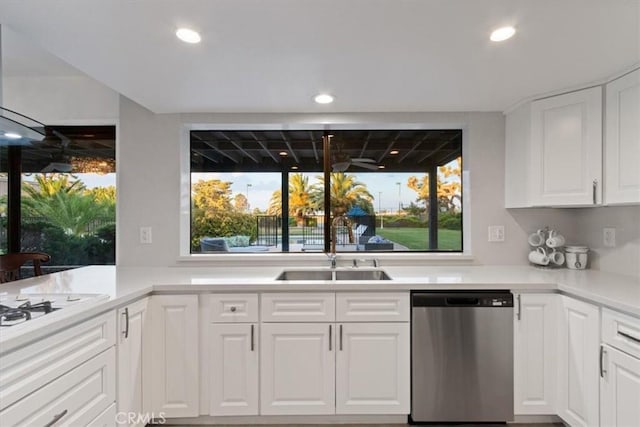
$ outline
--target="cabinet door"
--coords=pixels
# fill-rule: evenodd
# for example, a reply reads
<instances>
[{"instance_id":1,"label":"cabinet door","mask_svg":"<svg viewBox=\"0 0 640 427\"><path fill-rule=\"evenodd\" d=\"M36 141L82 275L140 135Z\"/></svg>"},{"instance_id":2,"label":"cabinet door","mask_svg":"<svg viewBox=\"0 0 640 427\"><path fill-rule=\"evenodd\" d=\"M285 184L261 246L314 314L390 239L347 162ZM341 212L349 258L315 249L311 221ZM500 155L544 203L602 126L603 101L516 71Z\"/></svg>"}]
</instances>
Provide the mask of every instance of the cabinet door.
<instances>
[{"instance_id":1,"label":"cabinet door","mask_svg":"<svg viewBox=\"0 0 640 427\"><path fill-rule=\"evenodd\" d=\"M640 203L640 169L637 164L640 157L640 69L633 72L613 81L606 86L606 126L605 149L605 182L606 186L605 197L607 204Z\"/></svg>"},{"instance_id":2,"label":"cabinet door","mask_svg":"<svg viewBox=\"0 0 640 427\"><path fill-rule=\"evenodd\" d=\"M518 415L541 414L555 414L556 377L557 313L557 304L558 295L542 294L517 294L516 298L517 304L514 331L514 392L515 402L514 413Z\"/></svg>"},{"instance_id":3,"label":"cabinet door","mask_svg":"<svg viewBox=\"0 0 640 427\"><path fill-rule=\"evenodd\" d=\"M143 398L143 365L143 355L144 347L143 340L146 335L145 331L148 297L119 310L118 311L118 328L119 334L117 343L118 371L118 412L123 413L143 414L144 409ZM141 417L137 417L123 417L123 419L136 419Z\"/></svg>"},{"instance_id":4,"label":"cabinet door","mask_svg":"<svg viewBox=\"0 0 640 427\"><path fill-rule=\"evenodd\" d=\"M210 414L214 416L225 415L258 415L258 362L259 364L256 328L255 324L210 324L209 328L210 362L210 389L211 393Z\"/></svg>"},{"instance_id":5,"label":"cabinet door","mask_svg":"<svg viewBox=\"0 0 640 427\"><path fill-rule=\"evenodd\" d=\"M601 423L602 427L619 426L640 426L640 360L618 350L605 345L603 349L603 370L601 380Z\"/></svg>"},{"instance_id":6,"label":"cabinet door","mask_svg":"<svg viewBox=\"0 0 640 427\"><path fill-rule=\"evenodd\" d=\"M328 323L263 323L261 327L261 362L260 366L261 378L261 415L314 415L335 413L335 325Z\"/></svg>"},{"instance_id":7,"label":"cabinet door","mask_svg":"<svg viewBox=\"0 0 640 427\"><path fill-rule=\"evenodd\" d=\"M346 323L338 325L336 364L336 414L408 414L410 410L410 358L409 323Z\"/></svg>"},{"instance_id":8,"label":"cabinet door","mask_svg":"<svg viewBox=\"0 0 640 427\"><path fill-rule=\"evenodd\" d=\"M599 312L597 307L563 295L562 299L561 316L559 320L558 364L558 391L558 414L564 421L573 426L590 426L599 425Z\"/></svg>"},{"instance_id":9,"label":"cabinet door","mask_svg":"<svg viewBox=\"0 0 640 427\"><path fill-rule=\"evenodd\" d=\"M571 93L534 101L531 107L532 120L531 127L531 162L529 174L531 201L534 206L557 206L590 205L600 203L602 164L602 90L600 86Z\"/></svg>"},{"instance_id":10,"label":"cabinet door","mask_svg":"<svg viewBox=\"0 0 640 427\"><path fill-rule=\"evenodd\" d=\"M145 390L149 390L151 394L151 411L156 414L163 412L166 417L194 417L199 415L199 364L198 341L198 297L194 295L158 295L151 298L152 316L152 340L150 360L152 368L148 379L145 383Z\"/></svg>"}]
</instances>

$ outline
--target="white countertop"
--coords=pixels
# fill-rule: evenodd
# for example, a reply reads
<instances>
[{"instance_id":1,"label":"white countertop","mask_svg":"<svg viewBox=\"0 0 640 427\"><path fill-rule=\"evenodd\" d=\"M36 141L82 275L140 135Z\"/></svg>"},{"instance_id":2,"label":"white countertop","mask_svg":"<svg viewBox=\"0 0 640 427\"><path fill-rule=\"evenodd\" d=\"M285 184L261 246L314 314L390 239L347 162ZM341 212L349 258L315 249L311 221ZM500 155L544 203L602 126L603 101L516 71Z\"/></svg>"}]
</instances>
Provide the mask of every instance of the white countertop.
<instances>
[{"instance_id":1,"label":"white countertop","mask_svg":"<svg viewBox=\"0 0 640 427\"><path fill-rule=\"evenodd\" d=\"M581 271L564 269L546 270L525 266L457 266L437 267L397 266L383 267L393 280L372 282L334 281L276 281L275 277L285 268L281 267L163 267L154 268L136 267L91 266L4 284L0 292L17 293L101 294L110 296L107 300L89 302L73 306L14 327L0 329L0 353L4 353L38 338L77 323L97 314L123 305L151 293L251 292L272 291L365 291L466 289L471 290L504 289L525 292L560 292L640 317L640 278L586 270ZM285 269L302 269L293 267Z\"/></svg>"}]
</instances>

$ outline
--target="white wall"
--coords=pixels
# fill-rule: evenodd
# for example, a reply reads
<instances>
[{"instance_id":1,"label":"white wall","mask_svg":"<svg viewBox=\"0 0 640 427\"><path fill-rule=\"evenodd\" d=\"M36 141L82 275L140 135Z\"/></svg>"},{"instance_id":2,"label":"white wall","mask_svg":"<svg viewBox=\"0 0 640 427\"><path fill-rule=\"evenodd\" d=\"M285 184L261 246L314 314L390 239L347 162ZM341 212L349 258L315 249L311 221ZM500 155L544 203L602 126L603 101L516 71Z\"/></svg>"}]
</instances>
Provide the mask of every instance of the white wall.
<instances>
[{"instance_id":1,"label":"white wall","mask_svg":"<svg viewBox=\"0 0 640 427\"><path fill-rule=\"evenodd\" d=\"M119 94L87 76L40 76L18 77L7 76L1 81L3 88L3 106L32 118L47 125L91 125L116 124L118 118Z\"/></svg>"},{"instance_id":2,"label":"white wall","mask_svg":"<svg viewBox=\"0 0 640 427\"><path fill-rule=\"evenodd\" d=\"M538 209L511 211L504 210L504 116L500 113L392 113L318 115L300 114L186 114L157 115L121 96L118 144L118 265L147 265L168 266L177 264L179 240L180 200L180 146L188 147L185 129L186 125L227 124L264 124L317 125L329 123L344 125L354 123L363 126L381 126L395 124L448 128L463 127L465 131L465 144L464 163L469 172L471 184L465 189L472 202L464 207L470 213L472 252L477 264L526 264L528 249L525 236L545 224L559 229L569 236L575 235L574 210ZM489 225L505 225L506 241L502 243L487 243ZM153 226L153 245L139 244L139 230L141 226Z\"/></svg>"}]
</instances>

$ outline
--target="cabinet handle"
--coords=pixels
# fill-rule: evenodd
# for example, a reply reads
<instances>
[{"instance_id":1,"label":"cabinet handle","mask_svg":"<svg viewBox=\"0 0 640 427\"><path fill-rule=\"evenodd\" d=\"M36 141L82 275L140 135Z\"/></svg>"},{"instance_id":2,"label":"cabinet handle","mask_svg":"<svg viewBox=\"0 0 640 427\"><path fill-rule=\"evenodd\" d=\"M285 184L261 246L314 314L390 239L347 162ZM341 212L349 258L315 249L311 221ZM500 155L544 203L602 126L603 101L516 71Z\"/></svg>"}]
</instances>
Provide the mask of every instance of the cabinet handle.
<instances>
[{"instance_id":1,"label":"cabinet handle","mask_svg":"<svg viewBox=\"0 0 640 427\"><path fill-rule=\"evenodd\" d=\"M125 339L127 339L129 334L129 313L128 308L129 307L125 308L123 313L121 314L124 316L125 320L125 330L121 333L123 333Z\"/></svg>"},{"instance_id":2,"label":"cabinet handle","mask_svg":"<svg viewBox=\"0 0 640 427\"><path fill-rule=\"evenodd\" d=\"M64 411L56 415L54 415L53 419L48 423L44 426L47 427L51 427L55 425L59 420L67 414L68 410L65 409Z\"/></svg>"},{"instance_id":3,"label":"cabinet handle","mask_svg":"<svg viewBox=\"0 0 640 427\"><path fill-rule=\"evenodd\" d=\"M329 328L329 351L332 351L332 326L330 323Z\"/></svg>"},{"instance_id":4,"label":"cabinet handle","mask_svg":"<svg viewBox=\"0 0 640 427\"><path fill-rule=\"evenodd\" d=\"M517 297L517 313L516 311L517 320L521 320L521 294L518 294Z\"/></svg>"},{"instance_id":5,"label":"cabinet handle","mask_svg":"<svg viewBox=\"0 0 640 427\"><path fill-rule=\"evenodd\" d=\"M253 351L254 351L254 324L251 324L251 333L250 350Z\"/></svg>"},{"instance_id":6,"label":"cabinet handle","mask_svg":"<svg viewBox=\"0 0 640 427\"><path fill-rule=\"evenodd\" d=\"M603 378L604 378L604 374L607 373L607 372L604 366L605 365L604 358L606 354L606 351L603 344L600 347L600 377Z\"/></svg>"},{"instance_id":7,"label":"cabinet handle","mask_svg":"<svg viewBox=\"0 0 640 427\"><path fill-rule=\"evenodd\" d=\"M231 306L230 309L231 312L236 312L237 308L235 306Z\"/></svg>"},{"instance_id":8,"label":"cabinet handle","mask_svg":"<svg viewBox=\"0 0 640 427\"><path fill-rule=\"evenodd\" d=\"M340 324L339 329L339 350L342 351L343 349L343 326L344 325Z\"/></svg>"},{"instance_id":9,"label":"cabinet handle","mask_svg":"<svg viewBox=\"0 0 640 427\"><path fill-rule=\"evenodd\" d=\"M596 204L597 202L597 188L598 180L594 178L592 186L593 198L593 204Z\"/></svg>"},{"instance_id":10,"label":"cabinet handle","mask_svg":"<svg viewBox=\"0 0 640 427\"><path fill-rule=\"evenodd\" d=\"M631 335L624 332L618 331L617 334L634 342L638 344L640 344L640 339L637 338Z\"/></svg>"}]
</instances>

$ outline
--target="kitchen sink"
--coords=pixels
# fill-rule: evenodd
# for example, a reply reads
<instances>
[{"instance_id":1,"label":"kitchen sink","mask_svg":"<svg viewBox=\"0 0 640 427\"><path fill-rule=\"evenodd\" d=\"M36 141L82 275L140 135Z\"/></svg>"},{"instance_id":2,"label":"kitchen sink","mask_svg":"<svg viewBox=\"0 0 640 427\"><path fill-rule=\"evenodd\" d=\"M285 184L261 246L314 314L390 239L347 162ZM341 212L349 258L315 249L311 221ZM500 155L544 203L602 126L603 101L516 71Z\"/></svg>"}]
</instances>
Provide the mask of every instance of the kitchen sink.
<instances>
[{"instance_id":1,"label":"kitchen sink","mask_svg":"<svg viewBox=\"0 0 640 427\"><path fill-rule=\"evenodd\" d=\"M333 272L329 270L285 270L276 277L276 280L333 280Z\"/></svg>"},{"instance_id":2,"label":"kitchen sink","mask_svg":"<svg viewBox=\"0 0 640 427\"><path fill-rule=\"evenodd\" d=\"M360 281L392 280L390 276L382 270L361 270L357 269L341 270L285 270L276 277L276 280L326 281L337 280Z\"/></svg>"},{"instance_id":3,"label":"kitchen sink","mask_svg":"<svg viewBox=\"0 0 640 427\"><path fill-rule=\"evenodd\" d=\"M390 280L391 278L382 270L358 270L354 269L352 270L339 270L335 271L335 280L370 280L374 281L379 280Z\"/></svg>"}]
</instances>

